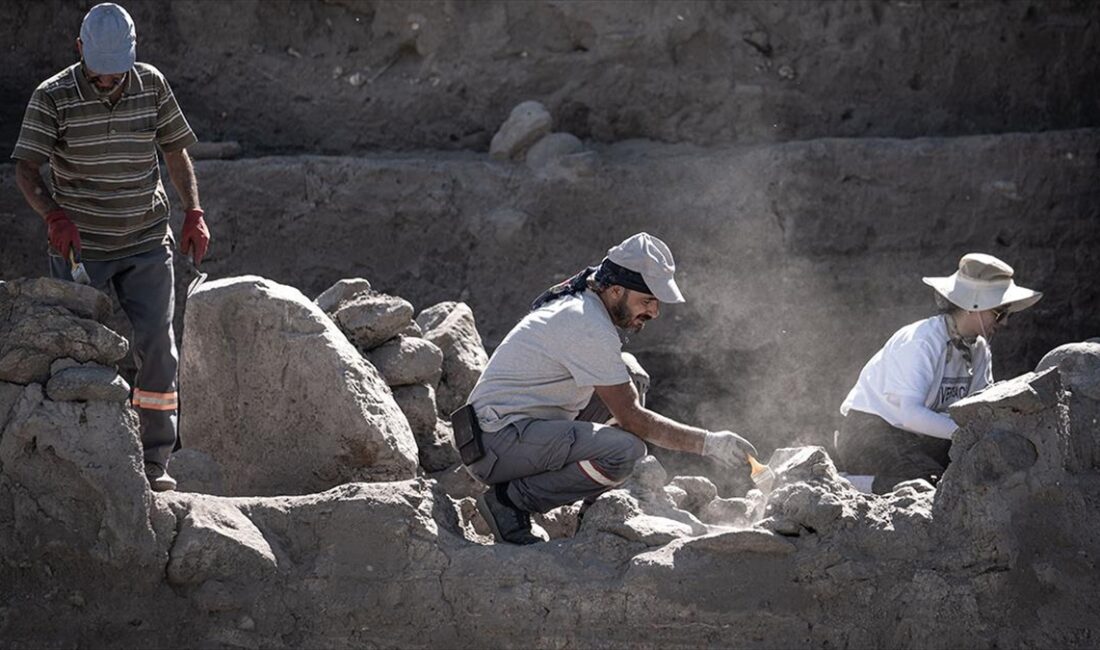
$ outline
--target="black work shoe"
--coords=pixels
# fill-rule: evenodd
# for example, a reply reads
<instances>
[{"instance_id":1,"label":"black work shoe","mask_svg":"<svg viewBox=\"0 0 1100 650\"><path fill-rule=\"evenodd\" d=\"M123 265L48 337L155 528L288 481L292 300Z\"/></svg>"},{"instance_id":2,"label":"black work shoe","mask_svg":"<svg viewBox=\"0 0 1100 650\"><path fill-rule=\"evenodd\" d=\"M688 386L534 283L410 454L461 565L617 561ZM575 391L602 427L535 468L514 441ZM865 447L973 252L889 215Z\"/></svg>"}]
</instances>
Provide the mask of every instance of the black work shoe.
<instances>
[{"instance_id":1,"label":"black work shoe","mask_svg":"<svg viewBox=\"0 0 1100 650\"><path fill-rule=\"evenodd\" d=\"M170 491L175 490L177 484L176 480L169 475L164 467L158 463L151 461L145 461L144 465L144 469L146 477L152 490L158 492Z\"/></svg>"},{"instance_id":2,"label":"black work shoe","mask_svg":"<svg viewBox=\"0 0 1100 650\"><path fill-rule=\"evenodd\" d=\"M496 541L522 545L532 544L544 541L532 533L530 514L502 502L498 497L494 486L477 498L477 508L490 527Z\"/></svg>"}]
</instances>

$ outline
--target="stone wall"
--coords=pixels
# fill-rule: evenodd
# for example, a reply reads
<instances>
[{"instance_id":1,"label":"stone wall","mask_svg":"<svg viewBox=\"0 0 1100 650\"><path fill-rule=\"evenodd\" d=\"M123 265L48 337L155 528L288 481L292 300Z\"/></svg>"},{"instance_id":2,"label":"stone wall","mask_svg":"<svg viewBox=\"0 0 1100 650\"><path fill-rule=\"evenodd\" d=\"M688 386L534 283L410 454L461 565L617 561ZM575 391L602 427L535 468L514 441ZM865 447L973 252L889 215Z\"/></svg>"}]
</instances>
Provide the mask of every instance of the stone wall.
<instances>
[{"instance_id":1,"label":"stone wall","mask_svg":"<svg viewBox=\"0 0 1100 650\"><path fill-rule=\"evenodd\" d=\"M832 137L916 137L1100 127L1100 4L1068 0L987 2L894 1L822 2L811 0L772 2L412 2L237 0L232 2L131 0L125 3L137 23L139 57L166 72L201 140L239 140L247 153L337 153L417 149L484 149L512 106L527 98L543 101L556 117L556 128L605 143L638 137L703 145ZM18 0L0 4L0 42L12 44L0 76L0 151L11 151L29 94L39 82L77 59L73 44L89 2Z\"/></svg>"}]
</instances>

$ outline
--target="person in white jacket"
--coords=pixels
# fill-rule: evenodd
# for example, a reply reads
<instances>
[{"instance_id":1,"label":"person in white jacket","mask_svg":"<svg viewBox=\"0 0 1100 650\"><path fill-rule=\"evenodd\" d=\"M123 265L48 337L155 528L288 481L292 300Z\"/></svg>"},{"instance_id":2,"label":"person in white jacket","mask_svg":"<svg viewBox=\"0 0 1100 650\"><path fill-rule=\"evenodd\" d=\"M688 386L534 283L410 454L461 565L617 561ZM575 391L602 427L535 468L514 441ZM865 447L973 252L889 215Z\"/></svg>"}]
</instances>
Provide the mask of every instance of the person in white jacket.
<instances>
[{"instance_id":1,"label":"person in white jacket","mask_svg":"<svg viewBox=\"0 0 1100 650\"><path fill-rule=\"evenodd\" d=\"M994 256L971 252L960 259L958 271L949 277L926 277L922 280L934 289L941 314L909 324L897 331L867 363L840 408L845 420L835 435L840 467L851 475L873 476L872 491L879 495L890 491L898 482L922 478L935 485L949 463L948 451L957 426L946 411L951 404L992 384L991 337L1008 322L1009 315L1034 305L1043 294L1014 284L1012 267Z\"/></svg>"}]
</instances>

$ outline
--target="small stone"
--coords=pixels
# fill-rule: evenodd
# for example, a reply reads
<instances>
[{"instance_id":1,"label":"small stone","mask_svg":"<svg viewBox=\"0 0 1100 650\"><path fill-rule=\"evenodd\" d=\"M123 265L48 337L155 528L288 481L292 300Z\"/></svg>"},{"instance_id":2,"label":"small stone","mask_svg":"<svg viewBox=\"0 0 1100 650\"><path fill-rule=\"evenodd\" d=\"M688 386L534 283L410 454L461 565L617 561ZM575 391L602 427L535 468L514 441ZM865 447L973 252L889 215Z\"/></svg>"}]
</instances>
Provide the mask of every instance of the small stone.
<instances>
[{"instance_id":1,"label":"small stone","mask_svg":"<svg viewBox=\"0 0 1100 650\"><path fill-rule=\"evenodd\" d=\"M254 630L256 626L255 622L250 616L246 615L242 615L238 620L237 627L242 630L249 631Z\"/></svg>"},{"instance_id":2,"label":"small stone","mask_svg":"<svg viewBox=\"0 0 1100 650\"><path fill-rule=\"evenodd\" d=\"M428 436L421 435L416 437L418 448L419 463L425 472L435 472L444 470L457 464L460 460L458 452L454 445L452 425L448 422L441 419L436 421L436 425Z\"/></svg>"},{"instance_id":3,"label":"small stone","mask_svg":"<svg viewBox=\"0 0 1100 650\"><path fill-rule=\"evenodd\" d=\"M423 384L433 386L439 382L442 373L443 353L436 345L422 338L410 338L399 336L371 350L367 351L364 355L378 371L389 386L399 386Z\"/></svg>"},{"instance_id":4,"label":"small stone","mask_svg":"<svg viewBox=\"0 0 1100 650\"><path fill-rule=\"evenodd\" d=\"M412 318L413 312L411 304L401 298L379 293L373 293L368 295L360 295L338 308L332 315L333 319L350 340L354 344L362 351L371 349L394 337L398 332L407 327Z\"/></svg>"},{"instance_id":5,"label":"small stone","mask_svg":"<svg viewBox=\"0 0 1100 650\"><path fill-rule=\"evenodd\" d=\"M575 136L570 133L551 133L543 137L530 148L526 155L526 164L533 170L540 170L552 161L566 155L577 153L583 150L583 143Z\"/></svg>"},{"instance_id":6,"label":"small stone","mask_svg":"<svg viewBox=\"0 0 1100 650\"><path fill-rule=\"evenodd\" d=\"M407 385L403 386L397 386L392 389L394 399L408 420L411 429L419 444L421 437L430 436L436 427L437 417L437 411L434 388L427 385Z\"/></svg>"},{"instance_id":7,"label":"small stone","mask_svg":"<svg viewBox=\"0 0 1100 650\"><path fill-rule=\"evenodd\" d=\"M314 302L323 311L330 314L335 311L346 302L351 300L362 294L369 294L371 290L371 285L369 281L363 278L346 278L340 280L317 296Z\"/></svg>"},{"instance_id":8,"label":"small stone","mask_svg":"<svg viewBox=\"0 0 1100 650\"><path fill-rule=\"evenodd\" d=\"M748 527L752 525L752 517L754 510L754 502L744 498L727 498L717 497L703 507L699 513L699 518L708 524L736 527Z\"/></svg>"},{"instance_id":9,"label":"small stone","mask_svg":"<svg viewBox=\"0 0 1100 650\"><path fill-rule=\"evenodd\" d=\"M707 504L717 497L717 488L708 478L701 476L677 476L670 481L670 485L683 490L686 496L677 506L692 513L697 513Z\"/></svg>"},{"instance_id":10,"label":"small stone","mask_svg":"<svg viewBox=\"0 0 1100 650\"><path fill-rule=\"evenodd\" d=\"M526 101L516 106L491 140L490 156L498 160L517 159L533 144L550 131L552 120L551 115L541 103L534 101Z\"/></svg>"},{"instance_id":11,"label":"small stone","mask_svg":"<svg viewBox=\"0 0 1100 650\"><path fill-rule=\"evenodd\" d=\"M665 492L677 507L683 509L683 505L687 498L688 497L687 492L678 486L670 484L663 487Z\"/></svg>"},{"instance_id":12,"label":"small stone","mask_svg":"<svg viewBox=\"0 0 1100 650\"><path fill-rule=\"evenodd\" d=\"M126 381L112 368L90 363L81 366L67 367L51 377L46 386L46 392L50 399L56 401L103 401L122 402L128 400L130 388Z\"/></svg>"},{"instance_id":13,"label":"small stone","mask_svg":"<svg viewBox=\"0 0 1100 650\"><path fill-rule=\"evenodd\" d=\"M423 331L416 321L411 321L405 329L399 332L399 336L415 338L423 338Z\"/></svg>"},{"instance_id":14,"label":"small stone","mask_svg":"<svg viewBox=\"0 0 1100 650\"><path fill-rule=\"evenodd\" d=\"M442 375L436 391L436 400L440 414L446 416L465 404L466 400L488 362L488 358L477 330L472 310L464 303L447 302L427 309L418 316L418 322L425 331L424 338L439 347L443 354Z\"/></svg>"},{"instance_id":15,"label":"small stone","mask_svg":"<svg viewBox=\"0 0 1100 650\"><path fill-rule=\"evenodd\" d=\"M764 528L780 535L791 536L800 536L802 528L798 523L786 518L778 517L770 517L760 522L760 526Z\"/></svg>"},{"instance_id":16,"label":"small stone","mask_svg":"<svg viewBox=\"0 0 1100 650\"><path fill-rule=\"evenodd\" d=\"M654 492L662 490L667 480L667 473L657 458L651 455L647 455L636 462L634 469L631 476L631 480L644 489Z\"/></svg>"},{"instance_id":17,"label":"small stone","mask_svg":"<svg viewBox=\"0 0 1100 650\"><path fill-rule=\"evenodd\" d=\"M50 374L53 375L58 373L64 369L81 365L81 363L71 358L65 357L67 358L60 358L54 361L50 366Z\"/></svg>"}]
</instances>

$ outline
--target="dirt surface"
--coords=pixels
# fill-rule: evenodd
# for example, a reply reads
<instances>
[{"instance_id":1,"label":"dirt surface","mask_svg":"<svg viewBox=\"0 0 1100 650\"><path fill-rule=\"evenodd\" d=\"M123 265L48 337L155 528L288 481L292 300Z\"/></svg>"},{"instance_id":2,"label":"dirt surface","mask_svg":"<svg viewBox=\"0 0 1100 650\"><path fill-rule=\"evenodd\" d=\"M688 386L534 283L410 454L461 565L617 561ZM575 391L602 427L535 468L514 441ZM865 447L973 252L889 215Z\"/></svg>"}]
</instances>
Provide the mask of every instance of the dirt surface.
<instances>
[{"instance_id":1,"label":"dirt surface","mask_svg":"<svg viewBox=\"0 0 1100 650\"><path fill-rule=\"evenodd\" d=\"M231 2L134 0L124 3L136 20L139 58L165 71L201 140L238 140L247 153L361 153L379 150L440 149L487 150L492 136L514 105L529 98L543 102L555 117L555 129L606 143L637 137L704 145L834 137L899 137L944 136L1100 126L1100 4L1070 0L820 2L812 0L769 2L413 2L235 0ZM72 45L90 1L20 0L0 3L0 42L10 45L0 77L0 151L11 150L28 97L39 82L77 59Z\"/></svg>"}]
</instances>

